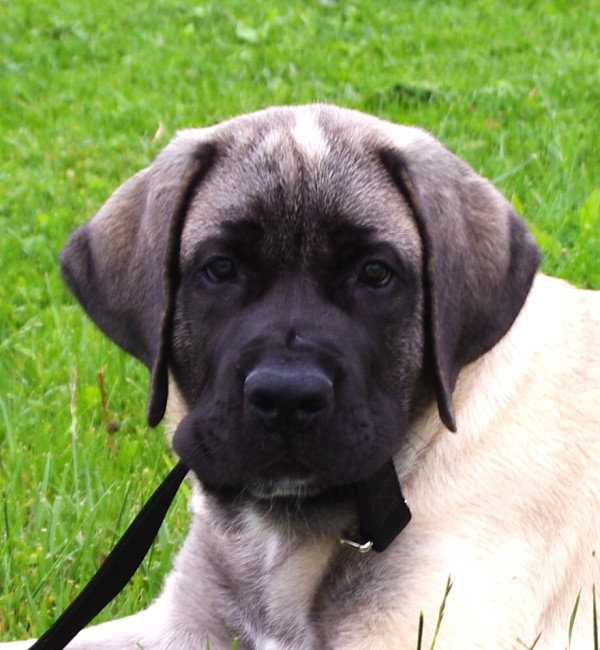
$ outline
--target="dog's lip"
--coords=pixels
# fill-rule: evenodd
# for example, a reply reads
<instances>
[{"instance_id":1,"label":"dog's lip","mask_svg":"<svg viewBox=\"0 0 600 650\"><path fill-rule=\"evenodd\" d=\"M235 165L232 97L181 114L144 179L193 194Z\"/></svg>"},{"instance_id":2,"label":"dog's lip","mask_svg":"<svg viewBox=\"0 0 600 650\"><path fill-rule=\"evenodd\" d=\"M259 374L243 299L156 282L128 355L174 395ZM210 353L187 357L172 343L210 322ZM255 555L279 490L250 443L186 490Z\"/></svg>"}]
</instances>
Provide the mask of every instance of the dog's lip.
<instances>
[{"instance_id":1,"label":"dog's lip","mask_svg":"<svg viewBox=\"0 0 600 650\"><path fill-rule=\"evenodd\" d=\"M319 479L315 476L311 476L303 479L284 478L278 479L256 479L247 483L246 488L248 492L255 498L261 500L270 500L280 498L287 498L302 499L312 497L317 495L324 491L325 487Z\"/></svg>"},{"instance_id":2,"label":"dog's lip","mask_svg":"<svg viewBox=\"0 0 600 650\"><path fill-rule=\"evenodd\" d=\"M298 462L285 460L274 463L263 469L258 474L247 481L246 486L249 493L256 498L263 499L283 498L288 497L301 498L313 496L321 492L325 487L320 479L308 468Z\"/></svg>"}]
</instances>

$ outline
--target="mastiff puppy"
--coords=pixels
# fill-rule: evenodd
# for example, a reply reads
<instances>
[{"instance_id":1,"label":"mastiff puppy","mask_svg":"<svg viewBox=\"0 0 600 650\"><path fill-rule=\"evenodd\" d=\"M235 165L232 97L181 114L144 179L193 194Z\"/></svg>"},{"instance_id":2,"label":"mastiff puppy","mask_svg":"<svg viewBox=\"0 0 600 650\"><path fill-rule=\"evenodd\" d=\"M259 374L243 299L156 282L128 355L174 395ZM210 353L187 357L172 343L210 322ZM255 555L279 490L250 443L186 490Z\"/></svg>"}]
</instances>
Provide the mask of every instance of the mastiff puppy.
<instances>
[{"instance_id":1,"label":"mastiff puppy","mask_svg":"<svg viewBox=\"0 0 600 650\"><path fill-rule=\"evenodd\" d=\"M408 650L416 647L423 613L423 646L429 648L450 579L436 650L526 648L593 648L593 588L600 585L600 298L537 272L541 254L524 224L498 191L426 132L327 105L268 109L208 128L181 131L151 165L120 186L96 215L72 235L61 256L65 279L89 315L113 341L147 365L152 374L148 421L155 426L167 412L174 450L193 471L192 526L159 599L141 613L84 630L69 647L75 650L227 650L235 639L242 650ZM413 518L387 547L361 555L339 538L361 541L360 487L375 489L383 467L394 467ZM385 497L370 515L387 517Z\"/></svg>"}]
</instances>

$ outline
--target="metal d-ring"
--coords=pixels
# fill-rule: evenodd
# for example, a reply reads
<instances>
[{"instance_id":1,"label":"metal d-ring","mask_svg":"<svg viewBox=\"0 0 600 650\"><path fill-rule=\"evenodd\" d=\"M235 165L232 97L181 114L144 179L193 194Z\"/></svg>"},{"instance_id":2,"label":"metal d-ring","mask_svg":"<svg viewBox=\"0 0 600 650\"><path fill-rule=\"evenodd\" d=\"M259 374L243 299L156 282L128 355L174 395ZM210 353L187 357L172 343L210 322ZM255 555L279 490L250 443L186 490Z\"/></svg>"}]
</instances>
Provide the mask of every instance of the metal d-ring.
<instances>
[{"instance_id":1,"label":"metal d-ring","mask_svg":"<svg viewBox=\"0 0 600 650\"><path fill-rule=\"evenodd\" d=\"M372 550L373 546L373 541L368 541L362 544L346 538L340 538L339 541L341 545L347 546L363 554L365 554Z\"/></svg>"}]
</instances>

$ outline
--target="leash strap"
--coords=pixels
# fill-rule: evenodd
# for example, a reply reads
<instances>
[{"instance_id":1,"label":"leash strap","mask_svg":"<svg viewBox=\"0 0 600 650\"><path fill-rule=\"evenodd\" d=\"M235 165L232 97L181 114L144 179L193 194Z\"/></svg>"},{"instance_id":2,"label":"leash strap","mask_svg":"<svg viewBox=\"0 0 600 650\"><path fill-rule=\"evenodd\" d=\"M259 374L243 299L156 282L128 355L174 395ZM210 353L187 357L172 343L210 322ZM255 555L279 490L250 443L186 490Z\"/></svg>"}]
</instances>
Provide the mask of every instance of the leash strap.
<instances>
[{"instance_id":1,"label":"leash strap","mask_svg":"<svg viewBox=\"0 0 600 650\"><path fill-rule=\"evenodd\" d=\"M31 646L29 650L61 650L111 601L119 594L139 567L154 540L179 487L188 472L187 468L180 460L163 482L155 491L96 573L75 599L49 629ZM347 540L342 541L363 550L384 551L411 520L411 514L403 497L393 462L389 460L381 469L357 485L357 496L359 516L359 534L364 543L360 544Z\"/></svg>"},{"instance_id":2,"label":"leash strap","mask_svg":"<svg viewBox=\"0 0 600 650\"><path fill-rule=\"evenodd\" d=\"M179 487L188 471L187 467L180 461L156 490L134 520L96 573L76 598L48 630L31 646L29 650L61 650L122 590L140 565L154 540Z\"/></svg>"},{"instance_id":3,"label":"leash strap","mask_svg":"<svg viewBox=\"0 0 600 650\"><path fill-rule=\"evenodd\" d=\"M372 549L377 552L383 552L411 520L411 514L402 493L393 461L390 459L382 468L357 485L357 497L359 521L359 530L361 542L356 548L366 551Z\"/></svg>"}]
</instances>

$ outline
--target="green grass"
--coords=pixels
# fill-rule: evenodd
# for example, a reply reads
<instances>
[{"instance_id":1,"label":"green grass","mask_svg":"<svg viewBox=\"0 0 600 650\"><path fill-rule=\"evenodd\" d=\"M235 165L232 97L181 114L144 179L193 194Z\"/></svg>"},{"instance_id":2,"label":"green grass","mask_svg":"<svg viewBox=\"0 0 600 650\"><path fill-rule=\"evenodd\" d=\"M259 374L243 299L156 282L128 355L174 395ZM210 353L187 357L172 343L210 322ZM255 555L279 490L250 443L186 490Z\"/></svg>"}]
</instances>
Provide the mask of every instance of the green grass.
<instances>
[{"instance_id":1,"label":"green grass","mask_svg":"<svg viewBox=\"0 0 600 650\"><path fill-rule=\"evenodd\" d=\"M527 219L546 253L544 269L583 286L600 288L600 154L599 1L478 1L266 0L262 2L169 0L79 2L72 0L0 0L0 488L0 639L39 634L85 582L172 462L161 434L144 426L147 372L98 334L60 282L55 259L70 230L90 216L121 181L149 162L178 128L209 124L235 114L274 104L329 101L427 128L499 186ZM135 611L155 595L189 520L182 492L149 559L127 589L100 617L105 619ZM95 377L104 368L110 414L122 425L115 434L106 431ZM154 138L161 124L165 135Z\"/></svg>"}]
</instances>

